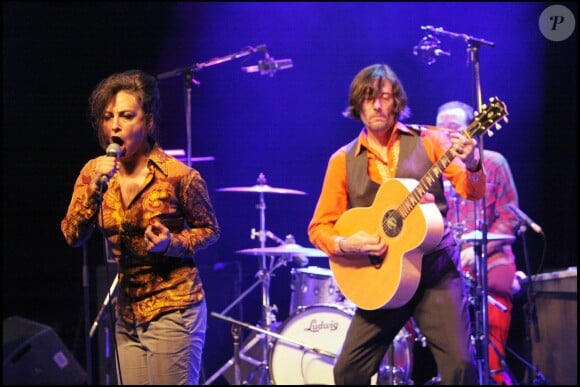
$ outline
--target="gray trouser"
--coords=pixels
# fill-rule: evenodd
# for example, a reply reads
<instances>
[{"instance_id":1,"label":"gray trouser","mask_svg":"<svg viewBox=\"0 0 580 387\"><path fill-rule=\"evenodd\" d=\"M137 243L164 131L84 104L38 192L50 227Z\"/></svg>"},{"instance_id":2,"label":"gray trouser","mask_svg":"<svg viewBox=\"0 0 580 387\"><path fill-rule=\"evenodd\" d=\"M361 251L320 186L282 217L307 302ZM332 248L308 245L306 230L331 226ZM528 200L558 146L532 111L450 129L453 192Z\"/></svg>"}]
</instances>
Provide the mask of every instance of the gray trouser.
<instances>
[{"instance_id":1,"label":"gray trouser","mask_svg":"<svg viewBox=\"0 0 580 387\"><path fill-rule=\"evenodd\" d=\"M119 384L131 385L135 384L146 385L198 385L200 372L202 352L205 341L207 321L207 307L205 301L202 302L188 308L168 313L148 323L137 326L133 324L127 324L117 317L116 328L116 336L120 368L121 372L117 372Z\"/></svg>"}]
</instances>

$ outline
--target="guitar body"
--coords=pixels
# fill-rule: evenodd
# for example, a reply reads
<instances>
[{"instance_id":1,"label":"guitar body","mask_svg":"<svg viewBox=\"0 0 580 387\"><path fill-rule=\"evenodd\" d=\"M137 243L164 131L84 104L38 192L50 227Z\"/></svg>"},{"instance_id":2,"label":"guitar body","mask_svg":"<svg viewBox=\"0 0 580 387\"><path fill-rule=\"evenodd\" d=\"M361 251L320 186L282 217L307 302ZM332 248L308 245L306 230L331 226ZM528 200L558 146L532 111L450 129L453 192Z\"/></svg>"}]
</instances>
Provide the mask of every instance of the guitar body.
<instances>
[{"instance_id":1,"label":"guitar body","mask_svg":"<svg viewBox=\"0 0 580 387\"><path fill-rule=\"evenodd\" d=\"M379 262L372 263L368 255L329 256L329 265L339 288L346 298L360 308L368 310L397 308L407 303L416 291L420 280L422 259L424 254L436 246L443 236L443 219L435 203L421 204L416 205L397 228L397 235L387 235L384 222L386 213L396 209L419 183L413 179L394 179L386 180L380 187L371 207L358 207L347 210L338 220L334 227L341 236L347 237L361 230L371 233L377 233L385 238L388 248L384 257L375 257Z\"/></svg>"}]
</instances>

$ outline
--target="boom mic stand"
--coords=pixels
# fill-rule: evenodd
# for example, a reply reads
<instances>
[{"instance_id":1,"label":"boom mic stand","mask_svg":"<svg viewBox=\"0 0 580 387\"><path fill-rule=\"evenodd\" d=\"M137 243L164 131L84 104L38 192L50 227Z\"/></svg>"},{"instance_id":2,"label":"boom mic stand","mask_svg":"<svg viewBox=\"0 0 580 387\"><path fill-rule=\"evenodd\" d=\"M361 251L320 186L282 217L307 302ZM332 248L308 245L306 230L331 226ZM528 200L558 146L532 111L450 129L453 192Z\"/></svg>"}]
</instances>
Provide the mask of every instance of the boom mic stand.
<instances>
[{"instance_id":1,"label":"boom mic stand","mask_svg":"<svg viewBox=\"0 0 580 387\"><path fill-rule=\"evenodd\" d=\"M223 63L249 55L258 51L263 51L267 53L266 45L260 45L256 47L249 46L238 52L221 57L217 57L201 63L196 63L186 67L176 69L156 75L158 80L162 80L174 77L175 76L183 76L184 96L186 127L187 146L186 157L186 164L191 167L192 140L191 127L191 96L192 84L199 86L200 82L195 79L193 75L194 73L211 66Z\"/></svg>"},{"instance_id":2,"label":"boom mic stand","mask_svg":"<svg viewBox=\"0 0 580 387\"><path fill-rule=\"evenodd\" d=\"M481 243L474 243L475 261L475 269L477 280L476 291L476 304L480 307L475 309L475 344L476 360L478 368L480 385L485 385L489 384L490 373L489 366L489 355L488 308L487 301L488 297L487 284L487 222L485 210L486 206L485 194L481 201L483 215L481 221L477 221L476 228L481 231ZM474 93L474 98L477 103L478 111L481 111L482 104L480 70L479 54L480 46L483 45L494 47L494 43L464 34L460 34L447 31L441 28L436 28L432 26L422 26L421 29L426 30L434 34L454 38L459 38L465 41L467 45L468 60L471 65ZM481 135L478 142L481 163L483 164L484 158L483 149L483 135ZM437 51L433 51L432 55L438 56ZM478 219L476 212L475 219Z\"/></svg>"},{"instance_id":3,"label":"boom mic stand","mask_svg":"<svg viewBox=\"0 0 580 387\"><path fill-rule=\"evenodd\" d=\"M269 266L266 254L261 254L259 263L258 280L227 307L223 310L222 314L226 313L235 305L240 301L254 288L261 283L262 296L261 321L266 331L270 331L272 324L275 320L274 312L276 311L276 306L271 306L269 297L270 287L271 273L279 267L286 264L286 259L281 258L275 266L273 258ZM259 211L260 221L260 231L252 230L252 239L257 235L259 239L261 249L265 248L267 236L272 233L266 230L266 219L265 215L266 205L264 199L264 191L259 191L259 202L256 207ZM268 355L271 345L272 338L268 335L262 340L262 352L261 361L258 365L261 372L259 385L270 385L268 365ZM219 370L207 380L205 384L209 384L230 366L229 361ZM260 173L257 179L258 185L266 185L266 178L264 174ZM241 354L234 357L234 368L238 367L240 363L235 363L241 356ZM238 348L234 344L234 349ZM236 337L234 333L234 342Z\"/></svg>"}]
</instances>

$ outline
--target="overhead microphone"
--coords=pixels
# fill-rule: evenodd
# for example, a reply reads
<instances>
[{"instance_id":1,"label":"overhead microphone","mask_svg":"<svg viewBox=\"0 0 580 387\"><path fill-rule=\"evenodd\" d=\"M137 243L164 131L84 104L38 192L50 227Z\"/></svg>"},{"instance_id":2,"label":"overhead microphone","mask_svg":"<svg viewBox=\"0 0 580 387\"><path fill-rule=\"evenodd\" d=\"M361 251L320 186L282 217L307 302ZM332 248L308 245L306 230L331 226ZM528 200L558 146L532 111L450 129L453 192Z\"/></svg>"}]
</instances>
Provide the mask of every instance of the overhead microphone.
<instances>
[{"instance_id":1,"label":"overhead microphone","mask_svg":"<svg viewBox=\"0 0 580 387\"><path fill-rule=\"evenodd\" d=\"M308 265L309 261L308 257L303 255L293 255L292 257L293 261L296 265L300 267L304 267ZM285 237L284 244L296 244L296 242L295 237L291 234L289 234Z\"/></svg>"},{"instance_id":2,"label":"overhead microphone","mask_svg":"<svg viewBox=\"0 0 580 387\"><path fill-rule=\"evenodd\" d=\"M264 59L259 61L257 65L240 67L243 72L250 73L258 72L262 75L268 75L273 78L274 73L279 70L285 70L293 67L293 63L291 59L286 59L276 60L269 55L266 50Z\"/></svg>"},{"instance_id":3,"label":"overhead microphone","mask_svg":"<svg viewBox=\"0 0 580 387\"><path fill-rule=\"evenodd\" d=\"M525 223L537 233L542 234L543 234L543 231L541 227L536 223L526 214L520 209L512 204L508 204L509 209L517 216L519 220Z\"/></svg>"},{"instance_id":4,"label":"overhead microphone","mask_svg":"<svg viewBox=\"0 0 580 387\"><path fill-rule=\"evenodd\" d=\"M450 53L445 51L440 48L440 40L429 34L421 39L418 45L413 47L413 54L416 56L420 56L426 64L431 65L436 61L436 57L447 56L451 56Z\"/></svg>"}]
</instances>

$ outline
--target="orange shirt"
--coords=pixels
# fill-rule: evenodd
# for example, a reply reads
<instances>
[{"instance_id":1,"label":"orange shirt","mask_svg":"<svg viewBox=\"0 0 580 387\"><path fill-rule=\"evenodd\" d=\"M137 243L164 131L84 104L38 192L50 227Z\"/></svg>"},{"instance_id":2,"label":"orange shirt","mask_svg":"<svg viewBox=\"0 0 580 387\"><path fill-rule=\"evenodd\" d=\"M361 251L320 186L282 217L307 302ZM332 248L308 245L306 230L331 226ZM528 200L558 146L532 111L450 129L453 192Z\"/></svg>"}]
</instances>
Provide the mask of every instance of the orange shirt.
<instances>
[{"instance_id":1,"label":"orange shirt","mask_svg":"<svg viewBox=\"0 0 580 387\"><path fill-rule=\"evenodd\" d=\"M334 229L334 225L338 219L349 207L346 166L346 146L343 146L330 157L324 179L320 196L314 213L308 227L308 233L311 243L329 255L339 255L338 247L335 241L338 234ZM464 163L456 157L444 171L443 174L454 186L457 193L468 200L479 200L484 196L486 179L483 169L473 172L468 171ZM369 146L366 129L364 127L358 136L359 144L356 153L360 153L364 146L367 150L368 159L367 172L371 180L381 184L387 178L384 171L392 171L397 163L399 140L390 141L388 146L398 149L389 149L386 161ZM435 130L425 130L420 133L428 157L434 163L441 158L451 145L450 141L446 135L433 126L429 128ZM399 136L400 131L411 132L403 123L397 123L394 135Z\"/></svg>"}]
</instances>

